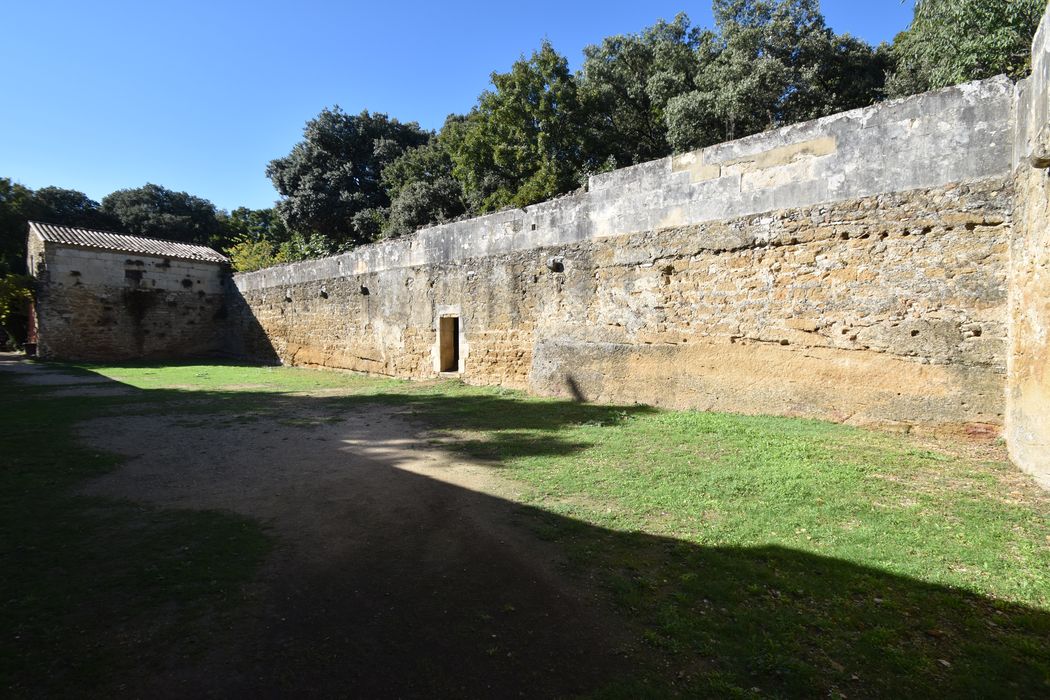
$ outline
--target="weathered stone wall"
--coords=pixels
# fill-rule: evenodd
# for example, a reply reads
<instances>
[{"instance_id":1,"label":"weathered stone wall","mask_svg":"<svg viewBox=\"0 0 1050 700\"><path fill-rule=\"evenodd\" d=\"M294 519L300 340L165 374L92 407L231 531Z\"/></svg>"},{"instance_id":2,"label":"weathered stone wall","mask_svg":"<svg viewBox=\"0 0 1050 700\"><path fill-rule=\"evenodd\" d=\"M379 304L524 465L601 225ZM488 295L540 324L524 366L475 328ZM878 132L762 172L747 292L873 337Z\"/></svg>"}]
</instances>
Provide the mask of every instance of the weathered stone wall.
<instances>
[{"instance_id":1,"label":"weathered stone wall","mask_svg":"<svg viewBox=\"0 0 1050 700\"><path fill-rule=\"evenodd\" d=\"M29 236L29 258L37 273L36 301L38 332L38 356L47 359L105 361L138 358L173 358L211 354L223 349L225 316L224 269L220 264L45 243L37 236Z\"/></svg>"},{"instance_id":2,"label":"weathered stone wall","mask_svg":"<svg viewBox=\"0 0 1050 700\"><path fill-rule=\"evenodd\" d=\"M1003 426L1008 334L1008 279L1013 199L1014 85L1000 78L861 109L591 178L587 191L535 206L423 230L412 237L369 246L344 255L238 275L231 289L229 351L244 356L418 378L439 375L439 319L445 314L459 317L460 371L465 380L593 400L745 412L805 415L894 428L996 435Z\"/></svg>"},{"instance_id":3,"label":"weathered stone wall","mask_svg":"<svg viewBox=\"0 0 1050 700\"><path fill-rule=\"evenodd\" d=\"M1014 84L1004 78L993 78L787 127L708 148L591 177L587 191L532 206L424 229L409 237L360 248L348 254L303 263L280 266L236 276L239 289L253 289L393 269L444 263L593 239L736 218L767 212L1008 175L1012 160Z\"/></svg>"},{"instance_id":4,"label":"weathered stone wall","mask_svg":"<svg viewBox=\"0 0 1050 700\"><path fill-rule=\"evenodd\" d=\"M857 423L986 433L1002 422L1009 192L1001 179L869 198L633 237L594 251L594 297L570 295L563 304L575 322L547 324L537 338L532 366L531 388L545 393L578 391L588 398L729 411L810 415Z\"/></svg>"},{"instance_id":5,"label":"weathered stone wall","mask_svg":"<svg viewBox=\"0 0 1050 700\"><path fill-rule=\"evenodd\" d=\"M1011 456L1018 465L1035 476L1045 487L1050 488L1050 169L1050 25L1047 14L1033 44L1033 75L1018 85L1017 118L1017 135L1015 149L1015 223L1011 251L1010 286L1010 340L1008 358L1007 404L1008 408L1006 437Z\"/></svg>"},{"instance_id":6,"label":"weathered stone wall","mask_svg":"<svg viewBox=\"0 0 1050 700\"><path fill-rule=\"evenodd\" d=\"M235 315L240 354L264 356L274 353L287 363L337 367L419 379L436 375L436 320L445 312L461 317L464 380L518 387L545 394L581 395L589 400L817 416L864 424L995 433L1002 422L1010 191L1002 177L966 184L856 199L850 201L457 261L295 281L279 286L243 286Z\"/></svg>"}]
</instances>

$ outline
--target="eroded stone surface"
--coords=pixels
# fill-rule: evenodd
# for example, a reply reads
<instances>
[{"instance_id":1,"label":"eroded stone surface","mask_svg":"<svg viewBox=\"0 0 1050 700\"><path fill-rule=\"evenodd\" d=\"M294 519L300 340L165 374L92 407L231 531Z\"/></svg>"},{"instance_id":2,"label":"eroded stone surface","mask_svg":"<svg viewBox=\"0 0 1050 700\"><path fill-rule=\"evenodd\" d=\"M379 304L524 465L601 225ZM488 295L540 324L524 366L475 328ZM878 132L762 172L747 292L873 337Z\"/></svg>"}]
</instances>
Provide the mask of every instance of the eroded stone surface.
<instances>
[{"instance_id":1,"label":"eroded stone surface","mask_svg":"<svg viewBox=\"0 0 1050 700\"><path fill-rule=\"evenodd\" d=\"M435 309L455 309L462 315L465 380L609 402L641 402L674 407L816 416L852 422L984 434L1002 424L1011 195L1004 179L990 180L874 197L474 259L245 290L235 315L242 352L264 359L271 352L286 363L335 367L413 378L434 376ZM555 273L547 263L561 257L563 270Z\"/></svg>"},{"instance_id":2,"label":"eroded stone surface","mask_svg":"<svg viewBox=\"0 0 1050 700\"><path fill-rule=\"evenodd\" d=\"M1016 169L1014 182L1015 204L1010 273L1010 340L1008 356L1007 402L1008 406L1006 440L1013 461L1034 476L1045 488L1050 488L1050 178L1047 136L1050 131L1050 31L1045 17L1033 45L1033 76L1018 86L1017 129L1014 157Z\"/></svg>"},{"instance_id":3,"label":"eroded stone surface","mask_svg":"<svg viewBox=\"0 0 1050 700\"><path fill-rule=\"evenodd\" d=\"M38 355L46 359L108 361L136 358L175 358L215 353L220 349L225 315L223 282L226 272L219 263L45 243L38 235L30 235L28 243L30 266L36 278L36 303L39 344Z\"/></svg>"}]
</instances>

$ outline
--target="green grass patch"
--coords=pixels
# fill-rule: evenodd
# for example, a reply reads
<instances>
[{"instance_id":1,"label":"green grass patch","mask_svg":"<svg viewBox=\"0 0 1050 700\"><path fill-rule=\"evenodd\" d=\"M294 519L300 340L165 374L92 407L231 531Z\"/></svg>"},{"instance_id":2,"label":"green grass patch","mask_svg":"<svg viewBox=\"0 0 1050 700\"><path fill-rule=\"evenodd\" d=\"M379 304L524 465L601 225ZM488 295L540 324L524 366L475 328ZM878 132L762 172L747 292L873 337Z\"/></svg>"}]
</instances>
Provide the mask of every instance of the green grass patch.
<instances>
[{"instance_id":1,"label":"green grass patch","mask_svg":"<svg viewBox=\"0 0 1050 700\"><path fill-rule=\"evenodd\" d=\"M49 388L15 384L12 377L0 373L0 394L17 399L0 402L0 456L0 600L0 685L11 696L102 695L115 690L111 684L122 675L137 675L199 653L208 637L222 628L221 617L232 613L243 599L242 586L251 579L270 547L270 540L254 522L226 513L166 510L113 500L76 495L75 487L86 479L106 472L119 464L117 457L81 447L74 439L74 423L102 412L122 412L137 402L126 397L53 397Z\"/></svg>"},{"instance_id":2,"label":"green grass patch","mask_svg":"<svg viewBox=\"0 0 1050 700\"><path fill-rule=\"evenodd\" d=\"M42 632L70 613L74 587L62 578L83 555L110 561L114 573L88 575L95 585L133 591L141 615L156 615L160 600L229 598L266 545L251 525L224 516L147 511L109 502L99 518L96 503L67 495L69 484L114 464L108 456L86 454L69 439L69 425L90 410L175 411L185 427L196 421L250 422L266 416L303 431L379 403L404 407L433 429L432 443L484 460L525 485L526 520L536 533L563 546L581 577L598 581L610 594L650 662L633 685L609 689L609 698L680 694L706 696L863 697L916 695L1042 697L1050 695L1050 507L1046 495L999 457L819 421L577 404L450 382L416 383L299 369L220 365L90 367L116 381L148 391L132 397L51 400L32 391L8 408L5 455L21 454L22 466L6 473L4 543L40 540L33 551L14 551L27 578L4 576L4 587L38 613L16 615L10 622ZM194 557L189 571L164 573L162 586L144 572L142 565L179 567L176 547L203 529L225 532ZM112 554L100 539L112 529L135 533ZM201 587L207 567L218 567L220 584ZM236 564L217 555L236 549L245 555ZM38 665L49 655L47 643L32 655ZM219 518L226 525L203 527L201 517ZM32 532L33 521L49 524L46 535ZM32 584L49 566L59 573ZM26 450L43 442L42 453Z\"/></svg>"},{"instance_id":3,"label":"green grass patch","mask_svg":"<svg viewBox=\"0 0 1050 700\"><path fill-rule=\"evenodd\" d=\"M528 502L547 513L537 531L565 546L581 570L602 580L648 644L664 657L673 672L648 679L656 691L718 696L738 694L880 696L948 695L1045 697L1050 689L1050 513L1047 496L1006 462L921 446L910 439L814 420L592 406L515 397L516 406L485 393L469 400L415 402L428 421L461 438L453 446L501 464L507 474L533 486Z\"/></svg>"}]
</instances>

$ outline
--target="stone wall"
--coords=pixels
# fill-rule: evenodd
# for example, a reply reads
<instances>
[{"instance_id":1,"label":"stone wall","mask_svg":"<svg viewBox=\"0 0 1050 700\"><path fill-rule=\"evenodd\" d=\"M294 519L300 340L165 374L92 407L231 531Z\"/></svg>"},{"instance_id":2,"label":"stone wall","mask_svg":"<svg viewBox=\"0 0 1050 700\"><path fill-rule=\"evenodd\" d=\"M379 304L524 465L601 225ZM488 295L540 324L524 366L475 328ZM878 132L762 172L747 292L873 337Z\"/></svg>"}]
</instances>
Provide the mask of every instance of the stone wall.
<instances>
[{"instance_id":1,"label":"stone wall","mask_svg":"<svg viewBox=\"0 0 1050 700\"><path fill-rule=\"evenodd\" d=\"M663 406L818 416L862 424L992 433L1002 424L1010 191L1004 178L987 178L972 183L855 199L848 201L455 261L296 281L277 286L239 285L241 297L232 308L240 354L278 358L290 364L329 366L418 379L437 375L437 318L446 313L461 318L463 379L608 402L643 402Z\"/></svg>"},{"instance_id":2,"label":"stone wall","mask_svg":"<svg viewBox=\"0 0 1050 700\"><path fill-rule=\"evenodd\" d=\"M1006 439L1013 461L1023 469L1033 474L1045 487L1050 488L1050 209L1050 55L1050 29L1046 17L1033 44L1033 75L1018 85L1017 134L1015 149L1015 221L1011 252L1010 287L1010 342L1008 356L1007 404L1008 408Z\"/></svg>"},{"instance_id":3,"label":"stone wall","mask_svg":"<svg viewBox=\"0 0 1050 700\"><path fill-rule=\"evenodd\" d=\"M1044 180L1033 180L1031 205L1014 207L1017 173L1017 87L1000 77L833 116L590 178L588 190L534 206L426 229L410 237L361 248L344 255L237 275L231 290L227 349L238 355L294 364L334 367L411 378L441 376L440 318L454 315L459 321L459 372L465 380L602 402L642 402L669 407L811 416L894 429L997 436L1005 423L1008 364L1038 374L1033 342L1011 331L1044 288L1029 268L1045 262ZM1043 374L1011 398L1011 416L1036 414L1021 403L1047 404ZM1014 215L1033 220L1022 240L1013 231ZM1017 278L1036 279L1031 294L1010 286ZM1040 338L1045 359L1045 333L1035 324L1025 337Z\"/></svg>"},{"instance_id":4,"label":"stone wall","mask_svg":"<svg viewBox=\"0 0 1050 700\"><path fill-rule=\"evenodd\" d=\"M29 257L37 273L36 307L37 311L38 355L45 359L105 361L139 358L174 358L212 354L222 350L225 316L224 268L221 264L45 243L37 236L29 236Z\"/></svg>"},{"instance_id":5,"label":"stone wall","mask_svg":"<svg viewBox=\"0 0 1050 700\"><path fill-rule=\"evenodd\" d=\"M859 109L591 177L587 191L531 206L424 229L409 237L360 248L348 254L267 269L237 276L237 287L248 290L361 273L445 263L600 238L719 220L893 192L901 192L1009 174L1012 162L1014 85L1000 77Z\"/></svg>"}]
</instances>

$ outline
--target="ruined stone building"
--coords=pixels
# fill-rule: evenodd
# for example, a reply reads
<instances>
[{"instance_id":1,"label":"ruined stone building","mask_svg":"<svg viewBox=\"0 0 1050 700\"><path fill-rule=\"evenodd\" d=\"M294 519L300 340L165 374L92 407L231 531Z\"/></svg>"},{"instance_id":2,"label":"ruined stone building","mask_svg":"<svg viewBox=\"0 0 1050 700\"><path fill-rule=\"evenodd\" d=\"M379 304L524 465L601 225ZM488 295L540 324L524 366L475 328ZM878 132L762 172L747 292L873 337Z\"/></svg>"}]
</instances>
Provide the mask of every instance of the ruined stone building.
<instances>
[{"instance_id":1,"label":"ruined stone building","mask_svg":"<svg viewBox=\"0 0 1050 700\"><path fill-rule=\"evenodd\" d=\"M173 358L220 353L222 347L225 312L224 285L227 275L227 259L212 249L201 246L35 222L29 222L28 269L36 278L35 321L29 335L39 357L78 360L120 360L134 358Z\"/></svg>"},{"instance_id":2,"label":"ruined stone building","mask_svg":"<svg viewBox=\"0 0 1050 700\"><path fill-rule=\"evenodd\" d=\"M1050 241L1048 213L1050 150L1050 59L1045 19L1033 46L1033 77L1017 84L1001 77L880 104L591 177L585 191L542 204L437 226L337 256L235 275L226 289L222 349L239 357L416 378L441 376L604 402L642 402L667 407L809 416L883 428L1006 437L1014 461L1050 485ZM195 350L211 346L221 305L217 258L186 262L143 310L132 293L153 280L125 277L131 256L110 257L113 280L96 288L76 287L69 264L51 265L39 301L42 348L57 356L73 334L100 359L133 340L143 349L159 347L152 312L192 321L200 341L193 345L183 327L174 332ZM142 329L125 319L119 342L99 323L116 308L142 315ZM67 317L80 298L93 315L77 325ZM57 327L62 344L47 346L44 338ZM150 258L145 271L157 270L163 255Z\"/></svg>"}]
</instances>

